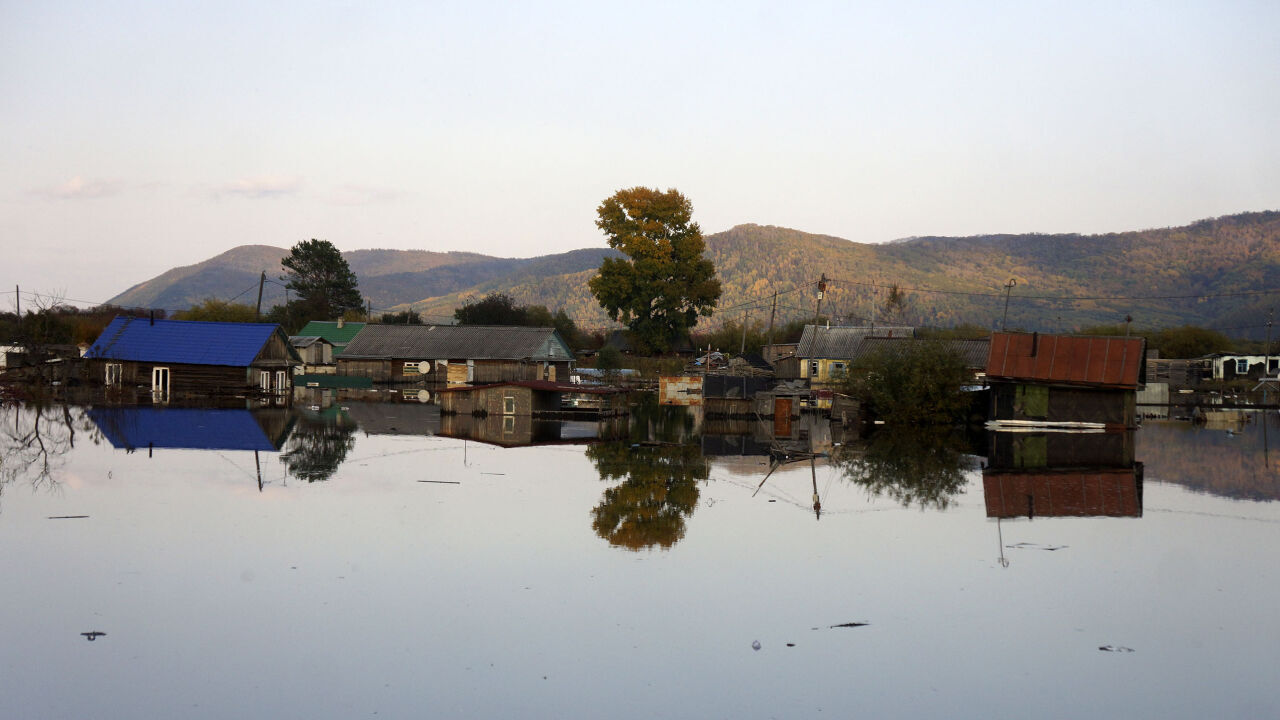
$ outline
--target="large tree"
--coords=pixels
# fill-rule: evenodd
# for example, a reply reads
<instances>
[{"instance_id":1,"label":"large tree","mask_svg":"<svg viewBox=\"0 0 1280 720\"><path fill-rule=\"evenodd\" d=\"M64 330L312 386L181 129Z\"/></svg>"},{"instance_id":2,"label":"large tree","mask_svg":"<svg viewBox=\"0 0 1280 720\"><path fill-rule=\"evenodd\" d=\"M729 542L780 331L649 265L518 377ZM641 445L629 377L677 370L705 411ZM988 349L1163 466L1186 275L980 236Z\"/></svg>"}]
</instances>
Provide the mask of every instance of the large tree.
<instances>
[{"instance_id":1,"label":"large tree","mask_svg":"<svg viewBox=\"0 0 1280 720\"><path fill-rule=\"evenodd\" d=\"M287 288L298 293L299 301L309 319L329 319L339 317L344 311L362 309L363 303L358 290L358 281L345 259L333 244L325 240L312 239L295 244L290 254L280 261L289 272L283 279L287 281Z\"/></svg>"},{"instance_id":2,"label":"large tree","mask_svg":"<svg viewBox=\"0 0 1280 720\"><path fill-rule=\"evenodd\" d=\"M590 284L591 291L612 319L628 325L637 341L651 350L662 351L697 322L698 315L711 315L722 290L713 263L702 256L705 246L699 226L691 221L692 203L674 188L662 193L656 189L635 187L619 191L599 205L597 225L606 235L609 246L624 253L628 258L606 258Z\"/></svg>"}]
</instances>

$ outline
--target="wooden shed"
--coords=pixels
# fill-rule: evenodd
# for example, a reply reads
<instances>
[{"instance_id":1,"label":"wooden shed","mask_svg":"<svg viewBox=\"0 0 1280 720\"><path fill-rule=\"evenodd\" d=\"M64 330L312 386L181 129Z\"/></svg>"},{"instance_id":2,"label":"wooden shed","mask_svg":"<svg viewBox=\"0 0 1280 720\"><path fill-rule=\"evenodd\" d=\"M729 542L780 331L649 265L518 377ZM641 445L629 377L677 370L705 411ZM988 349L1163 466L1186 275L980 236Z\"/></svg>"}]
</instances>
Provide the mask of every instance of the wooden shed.
<instances>
[{"instance_id":1,"label":"wooden shed","mask_svg":"<svg viewBox=\"0 0 1280 720\"><path fill-rule=\"evenodd\" d=\"M626 412L625 393L618 388L594 387L538 381L517 381L480 385L453 387L440 390L437 396L442 415L463 415L551 417L573 412L572 408L566 407L565 398L569 396L589 395L598 397L603 401L591 409L591 414L611 415Z\"/></svg>"},{"instance_id":2,"label":"wooden shed","mask_svg":"<svg viewBox=\"0 0 1280 720\"><path fill-rule=\"evenodd\" d=\"M177 321L118 316L107 327L86 353L92 377L108 386L148 386L157 397L184 396L195 397L252 392L286 393L291 390L293 369L302 363L281 328L274 324Z\"/></svg>"},{"instance_id":3,"label":"wooden shed","mask_svg":"<svg viewBox=\"0 0 1280 720\"><path fill-rule=\"evenodd\" d=\"M574 356L568 345L554 328L479 326L416 325L385 325L369 324L357 335L337 358L338 374L367 377L376 382L423 382L446 385L539 380L553 382L568 380Z\"/></svg>"}]
</instances>

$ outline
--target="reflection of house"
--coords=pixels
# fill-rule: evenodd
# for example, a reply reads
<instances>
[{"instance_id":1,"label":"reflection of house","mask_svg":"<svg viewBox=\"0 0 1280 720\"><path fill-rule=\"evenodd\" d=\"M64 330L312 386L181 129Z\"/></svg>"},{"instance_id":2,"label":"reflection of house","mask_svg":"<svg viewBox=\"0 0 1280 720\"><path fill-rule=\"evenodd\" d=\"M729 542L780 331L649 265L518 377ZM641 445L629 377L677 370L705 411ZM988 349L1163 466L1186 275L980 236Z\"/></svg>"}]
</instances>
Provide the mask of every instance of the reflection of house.
<instances>
[{"instance_id":1,"label":"reflection of house","mask_svg":"<svg viewBox=\"0 0 1280 720\"><path fill-rule=\"evenodd\" d=\"M301 336L320 337L332 345L333 349L332 353L334 357L340 356L346 347L365 326L365 322L347 322L343 320L336 321L310 321L296 335Z\"/></svg>"},{"instance_id":2,"label":"reflection of house","mask_svg":"<svg viewBox=\"0 0 1280 720\"><path fill-rule=\"evenodd\" d=\"M157 320L118 316L106 328L85 355L91 364L93 376L108 385L126 386L149 385L153 392L178 395L200 395L254 391L284 392L292 387L293 368L301 362L280 327L273 324Z\"/></svg>"},{"instance_id":3,"label":"reflection of house","mask_svg":"<svg viewBox=\"0 0 1280 720\"><path fill-rule=\"evenodd\" d=\"M565 398L569 396L593 398L599 400L592 412L602 414L622 414L626 412L626 394L615 388L560 384L543 381L521 381L446 388L439 391L437 396L442 414L545 417L575 411L566 407Z\"/></svg>"},{"instance_id":4,"label":"reflection of house","mask_svg":"<svg viewBox=\"0 0 1280 720\"><path fill-rule=\"evenodd\" d=\"M1052 424L1085 422L1125 427L1133 426L1136 410L1136 391L1143 382L1145 366L1145 342L1144 338L1042 335L1034 333L994 333L991 338L987 374L991 387L991 419L995 421L1015 421Z\"/></svg>"},{"instance_id":5,"label":"reflection of house","mask_svg":"<svg viewBox=\"0 0 1280 720\"><path fill-rule=\"evenodd\" d=\"M530 416L494 416L478 417L470 415L441 415L440 436L477 441L504 447L556 444L583 444L600 439L611 439L625 434L626 418L614 418L598 422L571 422L535 419Z\"/></svg>"},{"instance_id":6,"label":"reflection of house","mask_svg":"<svg viewBox=\"0 0 1280 720\"><path fill-rule=\"evenodd\" d=\"M426 325L371 325L366 326L337 358L339 374L368 377L377 382L487 383L524 380L568 381L573 355L569 347L554 328Z\"/></svg>"},{"instance_id":7,"label":"reflection of house","mask_svg":"<svg viewBox=\"0 0 1280 720\"><path fill-rule=\"evenodd\" d=\"M177 408L151 406L133 407L113 406L90 408L87 414L114 448L130 450L142 448L279 451L287 439L294 424L292 415L285 409L246 410L242 409Z\"/></svg>"},{"instance_id":8,"label":"reflection of house","mask_svg":"<svg viewBox=\"0 0 1280 720\"><path fill-rule=\"evenodd\" d=\"M1135 436L1132 430L1116 432L1071 433L1067 432L995 432L989 434L988 463L982 474L987 517L1000 518L1050 516L1089 516L1140 517L1142 513L1143 464L1134 461Z\"/></svg>"}]
</instances>

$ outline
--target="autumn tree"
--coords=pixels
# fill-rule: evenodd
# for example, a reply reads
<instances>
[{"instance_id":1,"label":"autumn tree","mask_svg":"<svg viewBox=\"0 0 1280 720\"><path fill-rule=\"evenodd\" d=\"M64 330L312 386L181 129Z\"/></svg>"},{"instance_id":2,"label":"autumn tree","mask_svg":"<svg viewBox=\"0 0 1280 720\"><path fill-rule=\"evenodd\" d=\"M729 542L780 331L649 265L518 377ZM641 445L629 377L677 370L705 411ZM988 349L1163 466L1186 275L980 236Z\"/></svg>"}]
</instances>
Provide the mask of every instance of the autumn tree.
<instances>
[{"instance_id":1,"label":"autumn tree","mask_svg":"<svg viewBox=\"0 0 1280 720\"><path fill-rule=\"evenodd\" d=\"M329 319L337 317L348 310L356 310L363 307L356 277L338 249L330 241L311 239L294 245L290 254L281 260L281 264L289 271L282 279L287 281L287 288L297 293L299 308L310 319Z\"/></svg>"},{"instance_id":2,"label":"autumn tree","mask_svg":"<svg viewBox=\"0 0 1280 720\"><path fill-rule=\"evenodd\" d=\"M691 221L692 203L674 188L665 192L643 187L635 187L617 192L598 207L596 224L605 234L610 247L622 252L627 258L606 258L590 284L590 289L611 319L627 324L635 339L651 351L663 351L697 322L698 317L711 315L721 294L721 287L713 262L703 257L705 246L699 226Z\"/></svg>"},{"instance_id":3,"label":"autumn tree","mask_svg":"<svg viewBox=\"0 0 1280 720\"><path fill-rule=\"evenodd\" d=\"M178 320L226 322L257 322L258 318L254 307L250 305L221 300L216 298L208 298L199 304L177 312L173 317Z\"/></svg>"}]
</instances>

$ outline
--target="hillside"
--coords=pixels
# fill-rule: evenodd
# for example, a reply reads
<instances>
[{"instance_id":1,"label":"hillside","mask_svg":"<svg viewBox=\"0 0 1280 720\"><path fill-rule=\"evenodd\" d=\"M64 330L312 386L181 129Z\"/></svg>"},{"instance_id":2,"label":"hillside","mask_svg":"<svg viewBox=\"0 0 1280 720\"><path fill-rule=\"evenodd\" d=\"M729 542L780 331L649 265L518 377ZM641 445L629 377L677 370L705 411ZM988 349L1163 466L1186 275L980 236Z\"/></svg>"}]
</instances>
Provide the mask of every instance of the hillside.
<instances>
[{"instance_id":1,"label":"hillside","mask_svg":"<svg viewBox=\"0 0 1280 720\"><path fill-rule=\"evenodd\" d=\"M1008 310L1008 326L1047 331L1121 321L1130 314L1136 327L1161 327L1191 323L1226 329L1233 335L1261 336L1274 296L1258 292L1280 287L1280 212L1258 212L1206 220L1182 227L1096 235L989 235L966 237L919 237L875 246L773 226L743 225L707 236L707 251L723 281L722 313L711 322L742 321L744 309L750 323L767 323L774 291L778 293L777 322L813 316L816 309L816 282L824 273L829 280L822 313L847 322L884 321L945 325L967 322L987 326L998 325L1004 309L1004 284L1016 280ZM528 259L495 258L467 253L373 250L344 253L360 280L361 291L379 308L414 308L430 316L449 317L458 305L493 291L505 292L521 303L563 308L587 328L608 323L586 286L608 249L593 248ZM191 267L173 269L114 298L118 304L180 308L207 297L230 298L252 287L240 300L254 300L259 270L278 278L283 248L243 246ZM897 284L902 290L902 303L889 308L887 287ZM284 299L279 287L268 284L270 302Z\"/></svg>"}]
</instances>

